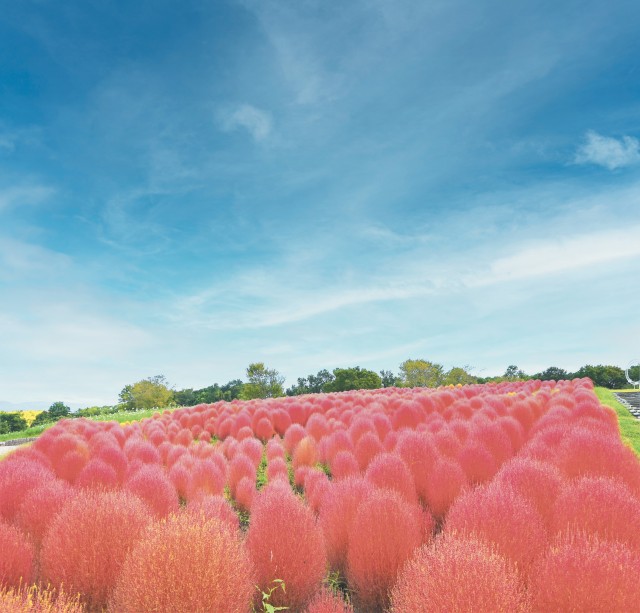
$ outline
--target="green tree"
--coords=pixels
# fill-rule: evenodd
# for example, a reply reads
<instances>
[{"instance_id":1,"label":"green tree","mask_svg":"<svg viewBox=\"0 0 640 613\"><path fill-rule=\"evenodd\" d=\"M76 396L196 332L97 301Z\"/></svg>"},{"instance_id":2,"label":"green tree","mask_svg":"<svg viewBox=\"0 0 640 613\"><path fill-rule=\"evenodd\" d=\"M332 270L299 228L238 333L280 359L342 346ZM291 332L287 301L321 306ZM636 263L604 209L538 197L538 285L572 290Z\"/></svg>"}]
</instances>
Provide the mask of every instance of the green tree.
<instances>
[{"instance_id":1,"label":"green tree","mask_svg":"<svg viewBox=\"0 0 640 613\"><path fill-rule=\"evenodd\" d=\"M409 359L400 364L400 380L403 387L437 387L443 384L444 380L444 369L442 365L422 359Z\"/></svg>"},{"instance_id":2,"label":"green tree","mask_svg":"<svg viewBox=\"0 0 640 613\"><path fill-rule=\"evenodd\" d=\"M505 380L511 381L515 381L527 379L527 375L520 369L519 369L517 365L509 365L506 370L503 376Z\"/></svg>"},{"instance_id":3,"label":"green tree","mask_svg":"<svg viewBox=\"0 0 640 613\"><path fill-rule=\"evenodd\" d=\"M469 373L467 368L459 367L454 367L445 373L443 380L443 385L465 385L477 383L477 378Z\"/></svg>"},{"instance_id":4,"label":"green tree","mask_svg":"<svg viewBox=\"0 0 640 613\"><path fill-rule=\"evenodd\" d=\"M38 414L32 424L32 426L58 421L60 419L70 417L71 413L71 409L61 401L57 401L52 404L49 409Z\"/></svg>"},{"instance_id":5,"label":"green tree","mask_svg":"<svg viewBox=\"0 0 640 613\"><path fill-rule=\"evenodd\" d=\"M575 372L575 377L580 378L588 377L593 381L594 385L604 387L611 389L622 389L628 386L624 370L620 367L609 365L599 365L595 366L589 365L585 365Z\"/></svg>"},{"instance_id":6,"label":"green tree","mask_svg":"<svg viewBox=\"0 0 640 613\"><path fill-rule=\"evenodd\" d=\"M380 374L382 385L383 388L394 387L398 387L401 385L401 381L399 377L389 370L381 370L379 374Z\"/></svg>"},{"instance_id":7,"label":"green tree","mask_svg":"<svg viewBox=\"0 0 640 613\"><path fill-rule=\"evenodd\" d=\"M315 375L311 374L304 378L298 378L296 384L286 390L286 394L289 396L308 394L323 393L327 391L327 387L334 381L334 375L324 368Z\"/></svg>"},{"instance_id":8,"label":"green tree","mask_svg":"<svg viewBox=\"0 0 640 613\"><path fill-rule=\"evenodd\" d=\"M246 371L247 381L243 386L240 395L240 399L247 400L257 398L266 398L284 396L283 388L284 378L279 374L277 370L266 368L265 364L261 362L259 363L253 363L248 366Z\"/></svg>"},{"instance_id":9,"label":"green tree","mask_svg":"<svg viewBox=\"0 0 640 613\"><path fill-rule=\"evenodd\" d=\"M27 422L21 414L17 412L0 412L0 434L4 434L12 432L18 432L26 429L28 426Z\"/></svg>"},{"instance_id":10,"label":"green tree","mask_svg":"<svg viewBox=\"0 0 640 613\"><path fill-rule=\"evenodd\" d=\"M534 375L534 378L539 380L546 381L555 380L553 381L566 380L573 377L565 370L559 367L551 366L546 369L540 373Z\"/></svg>"},{"instance_id":11,"label":"green tree","mask_svg":"<svg viewBox=\"0 0 640 613\"><path fill-rule=\"evenodd\" d=\"M350 368L337 368L333 370L333 374L334 380L326 385L326 391L331 392L337 392L350 390L369 389L377 389L382 387L382 379L376 372L358 367Z\"/></svg>"},{"instance_id":12,"label":"green tree","mask_svg":"<svg viewBox=\"0 0 640 613\"><path fill-rule=\"evenodd\" d=\"M167 380L163 375L156 375L124 387L119 396L123 408L128 409L145 409L160 408L170 406L173 401L173 392L169 387Z\"/></svg>"}]
</instances>

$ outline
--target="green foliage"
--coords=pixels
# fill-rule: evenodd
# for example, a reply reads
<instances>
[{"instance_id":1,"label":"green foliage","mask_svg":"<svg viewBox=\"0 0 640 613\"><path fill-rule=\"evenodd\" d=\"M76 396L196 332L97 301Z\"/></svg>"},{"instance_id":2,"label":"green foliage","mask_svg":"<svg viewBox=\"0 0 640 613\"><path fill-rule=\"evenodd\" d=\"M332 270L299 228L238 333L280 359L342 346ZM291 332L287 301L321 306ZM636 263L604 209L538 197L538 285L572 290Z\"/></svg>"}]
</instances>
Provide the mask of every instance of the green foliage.
<instances>
[{"instance_id":1,"label":"green foliage","mask_svg":"<svg viewBox=\"0 0 640 613\"><path fill-rule=\"evenodd\" d=\"M269 602L274 592L280 588L286 594L286 589L285 582L280 579L274 579L272 582L272 586L268 588L266 592L262 590L257 585L256 588L260 593L262 598L261 603L262 607L261 611L265 613L274 613L277 611L288 610L289 607L280 606L278 607L273 605Z\"/></svg>"},{"instance_id":2,"label":"green foliage","mask_svg":"<svg viewBox=\"0 0 640 613\"><path fill-rule=\"evenodd\" d=\"M121 392L119 398L124 409L143 409L160 408L170 406L173 401L173 392L169 387L166 378L162 375L157 375L137 382L133 384L125 386Z\"/></svg>"},{"instance_id":3,"label":"green foliage","mask_svg":"<svg viewBox=\"0 0 640 613\"><path fill-rule=\"evenodd\" d=\"M631 446L635 453L640 457L640 421L631 414L626 407L618 401L611 390L600 387L595 387L594 390L599 399L602 404L612 407L617 412L619 427L620 425L621 436L629 446Z\"/></svg>"},{"instance_id":4,"label":"green foliage","mask_svg":"<svg viewBox=\"0 0 640 613\"><path fill-rule=\"evenodd\" d=\"M540 373L535 374L532 378L537 379L544 381L554 380L555 381L572 379L575 376L560 367L551 366L546 369Z\"/></svg>"},{"instance_id":5,"label":"green foliage","mask_svg":"<svg viewBox=\"0 0 640 613\"><path fill-rule=\"evenodd\" d=\"M376 372L358 367L348 368L337 368L333 370L334 379L326 385L326 391L331 392L338 392L351 390L368 389L377 389L382 387L382 381L380 377Z\"/></svg>"},{"instance_id":6,"label":"green foliage","mask_svg":"<svg viewBox=\"0 0 640 613\"><path fill-rule=\"evenodd\" d=\"M443 365L422 359L407 359L400 366L400 380L403 387L427 387L434 388L443 385L445 377Z\"/></svg>"},{"instance_id":7,"label":"green foliage","mask_svg":"<svg viewBox=\"0 0 640 613\"><path fill-rule=\"evenodd\" d=\"M32 424L33 426L37 426L48 423L57 421L63 418L71 417L71 408L59 401L53 403L47 411L44 411L37 415Z\"/></svg>"},{"instance_id":8,"label":"green foliage","mask_svg":"<svg viewBox=\"0 0 640 613\"><path fill-rule=\"evenodd\" d=\"M17 412L0 412L0 434L6 434L26 430L28 426L27 422L21 414Z\"/></svg>"},{"instance_id":9,"label":"green foliage","mask_svg":"<svg viewBox=\"0 0 640 613\"><path fill-rule=\"evenodd\" d=\"M479 380L468 372L468 367L465 368L461 367L454 367L445 373L443 380L443 385L464 385L476 383Z\"/></svg>"},{"instance_id":10,"label":"green foliage","mask_svg":"<svg viewBox=\"0 0 640 613\"><path fill-rule=\"evenodd\" d=\"M505 371L503 377L505 380L512 381L525 380L528 378L526 374L520 369L519 369L517 365L509 365Z\"/></svg>"},{"instance_id":11,"label":"green foliage","mask_svg":"<svg viewBox=\"0 0 640 613\"><path fill-rule=\"evenodd\" d=\"M268 482L267 473L267 465L266 446L263 447L263 452L260 463L257 470L256 481L256 486L257 490L261 490Z\"/></svg>"},{"instance_id":12,"label":"green foliage","mask_svg":"<svg viewBox=\"0 0 640 613\"><path fill-rule=\"evenodd\" d=\"M580 368L573 376L580 378L587 377L591 379L595 386L603 387L611 389L623 389L627 387L628 383L626 379L625 372L622 368L610 365L599 365L595 366L587 365Z\"/></svg>"},{"instance_id":13,"label":"green foliage","mask_svg":"<svg viewBox=\"0 0 640 613\"><path fill-rule=\"evenodd\" d=\"M179 406L193 406L199 404L211 404L220 401L225 401L229 402L240 397L243 386L243 382L239 379L235 379L221 386L216 383L210 386L200 389L186 389L174 391L174 401Z\"/></svg>"},{"instance_id":14,"label":"green foliage","mask_svg":"<svg viewBox=\"0 0 640 613\"><path fill-rule=\"evenodd\" d=\"M305 378L297 378L297 384L286 390L287 396L292 396L306 394L323 393L328 391L328 387L334 380L334 375L324 368L318 372L317 375L310 374Z\"/></svg>"},{"instance_id":15,"label":"green foliage","mask_svg":"<svg viewBox=\"0 0 640 613\"><path fill-rule=\"evenodd\" d=\"M284 378L279 374L277 370L267 368L262 362L259 363L253 363L248 366L246 371L247 381L243 386L239 397L244 400L248 400L258 398L267 398L283 396L284 394L283 388Z\"/></svg>"},{"instance_id":16,"label":"green foliage","mask_svg":"<svg viewBox=\"0 0 640 613\"><path fill-rule=\"evenodd\" d=\"M383 388L394 387L401 387L401 379L391 371L387 370L381 370L380 373L382 385Z\"/></svg>"}]
</instances>

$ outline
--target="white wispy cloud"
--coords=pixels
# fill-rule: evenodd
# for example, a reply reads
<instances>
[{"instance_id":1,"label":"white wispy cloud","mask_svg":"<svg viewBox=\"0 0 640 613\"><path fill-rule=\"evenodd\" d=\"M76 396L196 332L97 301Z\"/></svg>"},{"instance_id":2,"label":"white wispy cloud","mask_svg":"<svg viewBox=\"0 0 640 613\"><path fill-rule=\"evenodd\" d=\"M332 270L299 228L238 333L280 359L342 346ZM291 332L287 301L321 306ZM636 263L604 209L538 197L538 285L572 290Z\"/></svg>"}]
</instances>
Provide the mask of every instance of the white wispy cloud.
<instances>
[{"instance_id":1,"label":"white wispy cloud","mask_svg":"<svg viewBox=\"0 0 640 613\"><path fill-rule=\"evenodd\" d=\"M272 131L272 120L271 115L267 112L249 104L243 104L232 110L221 113L220 118L220 124L223 130L228 131L233 131L239 129L245 129L253 139L258 142L263 141L269 137Z\"/></svg>"},{"instance_id":2,"label":"white wispy cloud","mask_svg":"<svg viewBox=\"0 0 640 613\"><path fill-rule=\"evenodd\" d=\"M62 253L51 250L39 245L27 243L4 236L0 236L0 280L17 279L23 280L32 278L35 274L50 278L68 269L71 264L71 258Z\"/></svg>"},{"instance_id":3,"label":"white wispy cloud","mask_svg":"<svg viewBox=\"0 0 640 613\"><path fill-rule=\"evenodd\" d=\"M575 164L596 164L612 170L633 165L640 163L640 140L631 136L625 135L620 138L608 137L589 130L585 137L585 141L576 152L574 158Z\"/></svg>"},{"instance_id":4,"label":"white wispy cloud","mask_svg":"<svg viewBox=\"0 0 640 613\"><path fill-rule=\"evenodd\" d=\"M39 204L50 198L56 192L53 188L42 185L32 185L30 186L13 186L4 188L0 188L0 212L12 208Z\"/></svg>"}]
</instances>

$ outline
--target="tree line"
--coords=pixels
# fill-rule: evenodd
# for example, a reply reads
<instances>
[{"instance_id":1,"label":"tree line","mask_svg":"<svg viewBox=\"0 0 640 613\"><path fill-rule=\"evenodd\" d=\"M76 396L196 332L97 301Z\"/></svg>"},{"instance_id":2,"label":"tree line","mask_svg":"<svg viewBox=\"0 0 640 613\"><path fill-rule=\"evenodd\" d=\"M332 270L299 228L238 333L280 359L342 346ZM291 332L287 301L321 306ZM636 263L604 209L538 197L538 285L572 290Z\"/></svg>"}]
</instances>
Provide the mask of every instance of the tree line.
<instances>
[{"instance_id":1,"label":"tree line","mask_svg":"<svg viewBox=\"0 0 640 613\"><path fill-rule=\"evenodd\" d=\"M509 365L503 374L498 376L482 377L473 375L469 366L457 366L448 370L438 363L423 359L408 359L401 363L397 373L387 370L377 372L357 366L346 368L323 369L314 374L298 378L295 384L285 389L284 385L285 379L277 370L269 368L262 362L251 363L246 370L246 380L234 379L222 385L216 383L200 389L187 388L174 390L163 375L156 375L125 386L119 394L119 402L114 406L88 407L72 413L70 408L61 402L56 402L47 410L38 415L32 425L47 423L66 417L87 417L111 414L124 411L210 404L215 402L321 393L339 392L360 389L375 389L389 387L433 387L534 379L543 380L565 380L588 377L598 386L614 389L630 387L623 368L611 365L586 365L573 372L552 365L540 373L527 374L516 365ZM0 433L22 430L26 428L26 421L17 414L0 412ZM630 371L631 379L640 380L640 365Z\"/></svg>"}]
</instances>

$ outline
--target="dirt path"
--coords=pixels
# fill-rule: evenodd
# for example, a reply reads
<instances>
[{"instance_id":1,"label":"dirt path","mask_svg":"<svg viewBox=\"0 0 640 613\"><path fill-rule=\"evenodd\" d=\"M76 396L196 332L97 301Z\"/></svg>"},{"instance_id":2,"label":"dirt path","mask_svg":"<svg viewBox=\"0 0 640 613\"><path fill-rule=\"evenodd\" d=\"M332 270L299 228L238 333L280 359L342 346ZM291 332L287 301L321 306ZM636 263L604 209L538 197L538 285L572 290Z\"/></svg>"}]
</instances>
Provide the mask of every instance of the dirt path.
<instances>
[{"instance_id":1,"label":"dirt path","mask_svg":"<svg viewBox=\"0 0 640 613\"><path fill-rule=\"evenodd\" d=\"M0 460L4 457L9 453L17 449L24 447L31 443L23 443L25 444L15 445L0 445Z\"/></svg>"}]
</instances>

